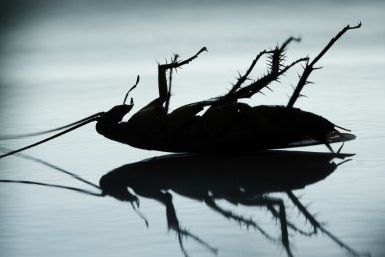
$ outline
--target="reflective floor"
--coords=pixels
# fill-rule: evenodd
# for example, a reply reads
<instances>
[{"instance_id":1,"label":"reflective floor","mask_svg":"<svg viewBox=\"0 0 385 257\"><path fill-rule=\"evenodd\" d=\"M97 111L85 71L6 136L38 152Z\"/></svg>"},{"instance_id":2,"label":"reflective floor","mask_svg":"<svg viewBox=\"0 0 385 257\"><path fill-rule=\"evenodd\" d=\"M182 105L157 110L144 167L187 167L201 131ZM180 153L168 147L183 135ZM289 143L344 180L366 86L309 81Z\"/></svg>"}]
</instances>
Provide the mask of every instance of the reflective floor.
<instances>
[{"instance_id":1,"label":"reflective floor","mask_svg":"<svg viewBox=\"0 0 385 257\"><path fill-rule=\"evenodd\" d=\"M106 4L101 1L36 1L32 3L20 1L4 2L0 28L0 135L21 134L44 130L72 122L122 103L124 96L139 74L142 80L131 95L135 102L133 113L157 96L157 62L163 63L177 53L182 58L188 58L205 45L209 51L173 74L173 92L170 105L172 109L184 104L224 94L236 80L237 71L244 73L259 51L271 48L292 36L301 36L302 42L290 44L287 53L288 62L308 55L313 58L344 25L362 23L362 29L347 32L318 63L323 69L315 71L310 80L316 84L307 86L294 106L320 115L343 127L350 129L357 139L346 143L340 156L331 155L325 145L242 156L227 155L204 157L185 155L177 156L154 151L145 151L111 141L97 134L93 123L40 146L0 160L0 256L156 256L164 252L171 256L323 256L385 256L384 184L385 184L383 148L385 144L384 66L385 54L384 4L379 1L306 2L295 1L290 4L243 1L237 3L217 1L204 5L178 1L166 1L162 3L113 1ZM297 79L298 66L268 90L253 97L248 103L255 105L263 104L286 105ZM24 146L43 137L0 141L2 152ZM267 69L262 61L251 74L258 79ZM334 144L336 151L342 144Z\"/></svg>"}]
</instances>

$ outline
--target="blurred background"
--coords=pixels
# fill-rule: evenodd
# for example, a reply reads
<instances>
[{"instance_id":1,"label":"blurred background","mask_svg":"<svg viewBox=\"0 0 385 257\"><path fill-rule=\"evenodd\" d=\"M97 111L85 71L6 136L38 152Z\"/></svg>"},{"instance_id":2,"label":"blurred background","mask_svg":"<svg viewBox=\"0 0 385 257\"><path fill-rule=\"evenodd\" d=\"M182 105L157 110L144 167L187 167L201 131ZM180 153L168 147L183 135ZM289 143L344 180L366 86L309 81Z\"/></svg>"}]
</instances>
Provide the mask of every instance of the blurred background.
<instances>
[{"instance_id":1,"label":"blurred background","mask_svg":"<svg viewBox=\"0 0 385 257\"><path fill-rule=\"evenodd\" d=\"M385 2L381 1L178 1L96 1L0 0L0 135L35 132L66 124L122 103L125 93L139 74L142 80L132 93L135 103L134 112L157 96L157 63L169 62L174 53L186 59L205 45L209 50L174 75L171 108L226 93L236 80L237 72L245 72L258 51L275 47L291 36L301 36L302 42L289 45L287 56L288 62L308 55L313 58L345 25L363 24L361 29L347 32L320 61L321 70L315 71L310 80L316 83L305 88L303 92L306 96L298 100L296 106L323 116L341 126L351 129L358 139L345 144L343 151L356 154L351 161L343 165L327 179L298 192L304 203L313 203L309 211L319 213L318 218L343 241L360 253L370 252L373 256L385 256L384 183L385 107L384 103L385 33ZM175 233L167 231L164 206L152 200L142 200L141 208L151 224L147 229L129 205L110 198L102 199L64 190L28 185L0 183L0 256L153 256L166 252L170 256L182 256ZM79 175L97 184L102 175L122 165L162 154L154 151L144 151L110 141L97 134L92 124L26 152ZM181 223L220 250L218 256L286 256L284 249L259 235L219 216L203 204L175 195L174 201ZM15 157L0 160L0 179L27 180L81 187L85 185L38 163ZM292 235L293 256L349 256L347 252L323 235L310 238ZM301 71L299 65L272 87L274 92L267 91L252 98L251 104L286 104ZM239 212L249 215L273 230L279 227L264 210L241 208ZM211 252L189 239L184 245L191 256L213 256ZM34 142L37 138L26 138L18 140L1 140L0 146L13 149ZM251 76L255 78L267 71L262 61ZM328 151L324 146L305 148L312 151ZM292 219L299 219L293 210Z\"/></svg>"}]
</instances>

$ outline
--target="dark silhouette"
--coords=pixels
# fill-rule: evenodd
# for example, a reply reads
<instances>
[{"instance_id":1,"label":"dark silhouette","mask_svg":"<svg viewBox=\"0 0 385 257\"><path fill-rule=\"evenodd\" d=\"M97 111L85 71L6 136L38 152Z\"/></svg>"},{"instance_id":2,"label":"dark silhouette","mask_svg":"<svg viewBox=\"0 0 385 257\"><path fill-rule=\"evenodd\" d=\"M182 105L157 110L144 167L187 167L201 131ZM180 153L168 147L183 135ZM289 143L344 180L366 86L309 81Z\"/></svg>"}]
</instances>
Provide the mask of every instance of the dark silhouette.
<instances>
[{"instance_id":1,"label":"dark silhouette","mask_svg":"<svg viewBox=\"0 0 385 257\"><path fill-rule=\"evenodd\" d=\"M179 195L203 202L215 211L225 217L248 227L253 227L268 239L276 242L277 240L266 232L254 221L222 208L216 204L216 200L223 199L235 205L256 206L262 206L267 208L273 216L279 220L281 225L281 242L287 252L288 256L292 256L289 242L288 229L307 236L315 235L318 230L322 231L353 255L358 256L356 252L325 229L306 209L291 191L297 189L301 189L308 185L322 180L334 171L338 165L330 161L334 158L344 158L351 155L327 153L269 151L254 155L173 155L158 157L143 161L122 166L103 176L100 181L100 186L104 193L122 201L139 203L139 197L154 199L165 205L168 228L174 230L179 234L181 248L185 253L181 239L183 235L191 238L191 233L185 229L181 229L172 200L171 191ZM307 232L300 229L286 219L284 203L282 199L270 197L268 194L274 192L285 192L298 209L312 225L312 230ZM132 190L135 194L130 193Z\"/></svg>"},{"instance_id":2,"label":"dark silhouette","mask_svg":"<svg viewBox=\"0 0 385 257\"><path fill-rule=\"evenodd\" d=\"M293 41L300 41L300 39L291 37L282 44L271 50L263 50L256 57L244 75L240 75L237 81L226 95L185 105L169 113L169 106L171 91L172 71L189 63L198 57L202 52L207 51L206 47L201 48L194 56L178 62L178 55L174 56L169 64L158 64L158 81L159 97L152 101L136 113L126 122L122 121L123 117L130 112L134 105L133 98L128 105L126 101L131 90L135 88L139 82L139 75L135 84L126 94L122 105L117 105L107 112L100 112L74 123L54 129L22 135L18 137L40 135L60 130L64 131L33 144L5 154L0 156L2 158L35 146L62 135L91 122L97 121L96 128L97 132L110 139L139 148L169 152L189 153L213 153L222 152L249 153L262 150L285 148L318 144L325 144L332 153L331 143L353 140L355 136L348 133L341 133L338 129L347 130L318 115L292 107L304 86L309 83L308 79L313 70L318 69L315 65L343 34L349 30L360 28L361 23L355 26L346 26L331 40L313 60L308 57L300 58L288 64L284 63L286 47ZM292 95L287 106L252 106L238 101L245 98L249 98L269 87L272 82L279 81L284 74L295 65L300 63L304 64L304 70ZM267 73L245 85L250 78L250 74L261 57L266 57L267 63ZM16 137L18 136L2 136L3 139ZM169 72L169 80L167 83L167 72Z\"/></svg>"},{"instance_id":3,"label":"dark silhouette","mask_svg":"<svg viewBox=\"0 0 385 257\"><path fill-rule=\"evenodd\" d=\"M65 186L30 181L0 180L0 182L30 184L60 188L100 197L108 195L120 201L130 203L134 210L145 222L148 227L148 221L138 209L140 198L147 198L157 200L165 206L168 228L175 231L178 235L180 247L185 256L189 256L183 245L183 236L194 240L215 254L217 250L208 243L181 226L177 216L177 212L172 201L172 192L187 198L203 202L218 214L247 227L252 227L270 241L283 245L288 256L293 256L290 246L288 231L291 230L303 236L315 236L319 231L328 236L352 256L360 255L331 233L310 213L292 192L292 190L301 189L311 184L319 182L335 171L338 166L346 161L336 164L333 159L345 159L353 155L347 154L321 153L281 151L266 151L258 154L242 155L205 155L177 154L158 157L122 166L108 173L101 178L98 186L73 173L42 160L23 154L17 156L43 164L85 183L100 192ZM219 198L235 205L242 205L252 207L265 207L273 217L279 220L281 233L280 239L269 234L251 218L247 218L221 207L216 202ZM312 227L307 231L299 228L286 218L284 201L280 198L268 196L274 192L284 192Z\"/></svg>"},{"instance_id":4,"label":"dark silhouette","mask_svg":"<svg viewBox=\"0 0 385 257\"><path fill-rule=\"evenodd\" d=\"M361 23L354 27L348 26L341 30L312 61L307 57L298 59L290 64L284 64L286 46L293 41L297 41L301 39L291 37L281 45L270 51L264 50L260 52L244 75L240 75L237 81L229 92L222 96L203 101L192 103L178 108L170 113L168 109L170 98L172 70L179 68L191 62L208 49L204 47L193 56L183 61L178 61L176 56L172 59L171 63L158 65L158 79L159 97L154 100L134 114L127 122L122 122L123 117L133 108L133 99L129 105L125 104L126 96L123 104L114 107L99 118L96 125L97 132L112 140L131 145L138 148L171 152L209 153L224 152L248 153L261 150L285 148L318 144L324 144L333 152L330 143L347 141L354 139L354 135L340 132L336 128L345 129L334 124L322 117L293 107L304 85L309 84L308 78L313 70L318 69L314 66L331 47L346 31L361 27ZM239 102L240 99L249 98L269 86L272 82L277 81L291 68L298 63L305 63L305 68L287 106L252 106ZM268 67L266 74L248 84L244 85L253 69L262 56L267 56ZM167 83L166 74L170 70L169 83ZM135 86L140 81L138 76Z\"/></svg>"}]
</instances>

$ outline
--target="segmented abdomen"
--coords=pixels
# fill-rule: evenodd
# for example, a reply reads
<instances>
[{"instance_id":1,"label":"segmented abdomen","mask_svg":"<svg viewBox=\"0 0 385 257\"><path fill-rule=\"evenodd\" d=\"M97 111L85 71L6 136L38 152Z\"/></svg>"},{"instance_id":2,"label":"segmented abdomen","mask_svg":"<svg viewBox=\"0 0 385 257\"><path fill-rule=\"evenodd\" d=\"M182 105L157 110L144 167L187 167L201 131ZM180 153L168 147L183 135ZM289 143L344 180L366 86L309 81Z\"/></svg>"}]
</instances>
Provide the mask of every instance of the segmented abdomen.
<instances>
[{"instance_id":1,"label":"segmented abdomen","mask_svg":"<svg viewBox=\"0 0 385 257\"><path fill-rule=\"evenodd\" d=\"M231 104L231 105L212 108L200 117L195 117L187 122L177 129L171 132L166 136L164 141L167 151L180 152L208 152L225 151L229 152L234 151L238 152L289 147L290 143L297 142L310 139L325 143L328 134L334 130L334 125L323 117L295 108L287 108L283 106L261 106L251 107L245 104Z\"/></svg>"}]
</instances>

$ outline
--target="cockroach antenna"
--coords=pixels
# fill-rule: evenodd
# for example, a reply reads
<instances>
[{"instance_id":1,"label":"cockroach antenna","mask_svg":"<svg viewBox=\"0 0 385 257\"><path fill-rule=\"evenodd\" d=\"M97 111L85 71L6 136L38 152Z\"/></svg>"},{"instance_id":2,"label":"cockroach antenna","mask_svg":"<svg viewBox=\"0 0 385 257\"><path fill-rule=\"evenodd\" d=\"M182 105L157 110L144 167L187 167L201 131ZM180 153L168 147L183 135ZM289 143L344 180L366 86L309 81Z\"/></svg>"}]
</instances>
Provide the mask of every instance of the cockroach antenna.
<instances>
[{"instance_id":1,"label":"cockroach antenna","mask_svg":"<svg viewBox=\"0 0 385 257\"><path fill-rule=\"evenodd\" d=\"M124 99L123 104L124 105L127 99L129 94L138 84L140 80L140 76L138 74L137 77L135 84L130 88L126 94Z\"/></svg>"}]
</instances>

